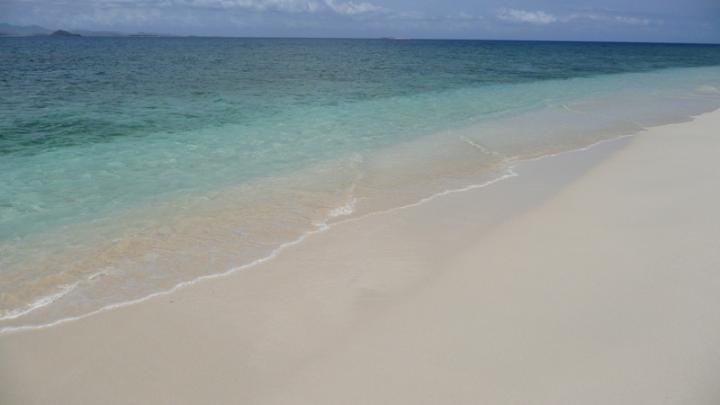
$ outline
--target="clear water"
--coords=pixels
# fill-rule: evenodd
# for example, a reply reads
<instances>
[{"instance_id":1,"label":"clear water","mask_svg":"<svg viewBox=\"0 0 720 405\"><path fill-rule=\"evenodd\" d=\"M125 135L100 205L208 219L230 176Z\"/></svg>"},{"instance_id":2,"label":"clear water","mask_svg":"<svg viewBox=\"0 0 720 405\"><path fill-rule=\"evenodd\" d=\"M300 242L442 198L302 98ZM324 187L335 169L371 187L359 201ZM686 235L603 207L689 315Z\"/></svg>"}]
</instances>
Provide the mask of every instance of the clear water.
<instances>
[{"instance_id":1,"label":"clear water","mask_svg":"<svg viewBox=\"0 0 720 405\"><path fill-rule=\"evenodd\" d=\"M142 297L206 275L221 273L271 254L279 246L336 219L411 203L434 193L487 180L502 173L510 160L576 148L602 139L636 132L647 126L679 121L720 106L720 46L702 45L447 41L171 38L0 38L0 319L0 327L41 324Z\"/></svg>"}]
</instances>

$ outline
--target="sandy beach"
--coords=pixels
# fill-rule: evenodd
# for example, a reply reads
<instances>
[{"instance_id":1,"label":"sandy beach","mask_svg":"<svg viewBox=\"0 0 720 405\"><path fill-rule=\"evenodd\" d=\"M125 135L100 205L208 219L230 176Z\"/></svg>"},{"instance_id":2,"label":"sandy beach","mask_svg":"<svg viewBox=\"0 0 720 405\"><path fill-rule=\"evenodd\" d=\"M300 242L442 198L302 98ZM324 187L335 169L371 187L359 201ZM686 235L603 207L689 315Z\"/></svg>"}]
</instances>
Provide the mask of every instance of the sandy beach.
<instances>
[{"instance_id":1,"label":"sandy beach","mask_svg":"<svg viewBox=\"0 0 720 405\"><path fill-rule=\"evenodd\" d=\"M282 251L275 259L227 276L206 281L139 303L41 329L12 332L0 336L0 402L4 404L498 404L718 404L720 400L720 185L720 112L712 112L687 122L652 128L639 134L579 151L517 164L515 176L485 187L440 196L425 203L338 224Z\"/></svg>"}]
</instances>

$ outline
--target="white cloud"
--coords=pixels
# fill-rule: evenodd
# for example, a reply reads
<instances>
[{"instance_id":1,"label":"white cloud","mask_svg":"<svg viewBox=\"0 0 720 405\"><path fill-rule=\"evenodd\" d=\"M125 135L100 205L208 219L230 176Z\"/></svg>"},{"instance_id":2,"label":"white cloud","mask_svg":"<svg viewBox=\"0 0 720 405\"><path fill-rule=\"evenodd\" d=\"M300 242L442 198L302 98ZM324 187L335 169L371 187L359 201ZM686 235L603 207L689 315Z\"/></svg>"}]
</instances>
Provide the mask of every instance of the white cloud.
<instances>
[{"instance_id":1,"label":"white cloud","mask_svg":"<svg viewBox=\"0 0 720 405\"><path fill-rule=\"evenodd\" d=\"M588 12L586 13L577 13L569 15L564 19L565 21L584 20L596 21L601 22L627 25L648 26L656 24L659 25L663 24L663 20L622 15L609 13Z\"/></svg>"},{"instance_id":2,"label":"white cloud","mask_svg":"<svg viewBox=\"0 0 720 405\"><path fill-rule=\"evenodd\" d=\"M263 11L273 11L293 13L313 13L327 11L342 15L350 16L375 12L384 11L382 7L366 2L345 1L331 0L175 0L175 4L198 7L229 9L243 9L262 12Z\"/></svg>"},{"instance_id":3,"label":"white cloud","mask_svg":"<svg viewBox=\"0 0 720 405\"><path fill-rule=\"evenodd\" d=\"M547 13L543 11L530 11L515 9L502 9L497 13L497 18L504 21L516 22L543 25L553 23L558 21L558 19L555 15Z\"/></svg>"},{"instance_id":4,"label":"white cloud","mask_svg":"<svg viewBox=\"0 0 720 405\"><path fill-rule=\"evenodd\" d=\"M623 16L614 16L615 21L620 23L634 25L646 25L644 26L650 25L656 22L656 20L646 19L648 18L642 18Z\"/></svg>"},{"instance_id":5,"label":"white cloud","mask_svg":"<svg viewBox=\"0 0 720 405\"><path fill-rule=\"evenodd\" d=\"M244 9L258 11L263 11L300 12L316 12L322 5L315 0L175 0L174 4L196 7L230 9Z\"/></svg>"},{"instance_id":6,"label":"white cloud","mask_svg":"<svg viewBox=\"0 0 720 405\"><path fill-rule=\"evenodd\" d=\"M544 25L554 23L566 23L576 21L592 21L616 24L643 26L649 26L655 24L661 25L664 21L654 19L622 15L613 13L595 12L586 12L563 15L557 15L541 11L531 11L516 9L500 9L497 14L498 19L504 21L520 23L527 23L540 25Z\"/></svg>"},{"instance_id":7,"label":"white cloud","mask_svg":"<svg viewBox=\"0 0 720 405\"><path fill-rule=\"evenodd\" d=\"M325 4L328 8L336 13L344 15L354 15L361 14L384 11L382 7L366 2L355 2L351 1L347 2L339 2L335 0L324 0Z\"/></svg>"}]
</instances>

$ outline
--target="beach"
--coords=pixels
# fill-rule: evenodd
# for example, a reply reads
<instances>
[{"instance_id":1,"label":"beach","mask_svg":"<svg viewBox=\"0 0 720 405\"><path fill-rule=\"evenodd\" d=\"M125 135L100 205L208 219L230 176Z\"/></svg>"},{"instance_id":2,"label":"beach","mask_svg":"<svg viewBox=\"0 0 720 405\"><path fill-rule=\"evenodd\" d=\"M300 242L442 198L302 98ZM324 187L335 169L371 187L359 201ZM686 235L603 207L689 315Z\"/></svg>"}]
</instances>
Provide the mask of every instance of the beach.
<instances>
[{"instance_id":1,"label":"beach","mask_svg":"<svg viewBox=\"0 0 720 405\"><path fill-rule=\"evenodd\" d=\"M45 327L13 331L0 335L0 404L182 404L215 403L270 404L479 404L716 404L720 399L720 325L720 242L719 185L720 112L714 111L685 122L653 127L633 136L603 142L586 149L516 163L502 180L337 223L284 248L273 257L245 270L206 280L139 302Z\"/></svg>"}]
</instances>

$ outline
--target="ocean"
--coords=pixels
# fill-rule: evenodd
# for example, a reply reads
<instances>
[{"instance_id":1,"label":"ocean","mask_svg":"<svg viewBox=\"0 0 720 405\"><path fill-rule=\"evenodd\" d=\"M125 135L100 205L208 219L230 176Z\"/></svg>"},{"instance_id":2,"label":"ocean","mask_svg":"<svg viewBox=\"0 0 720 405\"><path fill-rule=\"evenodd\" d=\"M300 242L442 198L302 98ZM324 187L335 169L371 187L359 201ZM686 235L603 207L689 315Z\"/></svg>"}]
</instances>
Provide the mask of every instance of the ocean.
<instances>
[{"instance_id":1,"label":"ocean","mask_svg":"<svg viewBox=\"0 0 720 405\"><path fill-rule=\"evenodd\" d=\"M142 299L203 279L250 267L334 223L418 203L441 193L491 183L510 175L513 162L580 148L603 140L634 134L647 127L685 120L720 107L720 46L675 44L419 40L179 38L36 38L0 38L0 330L47 325Z\"/></svg>"}]
</instances>

